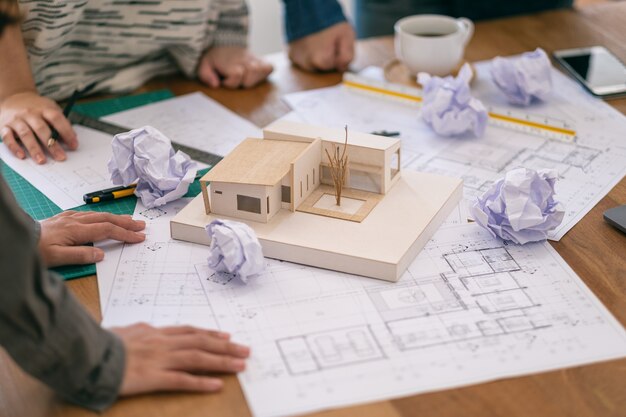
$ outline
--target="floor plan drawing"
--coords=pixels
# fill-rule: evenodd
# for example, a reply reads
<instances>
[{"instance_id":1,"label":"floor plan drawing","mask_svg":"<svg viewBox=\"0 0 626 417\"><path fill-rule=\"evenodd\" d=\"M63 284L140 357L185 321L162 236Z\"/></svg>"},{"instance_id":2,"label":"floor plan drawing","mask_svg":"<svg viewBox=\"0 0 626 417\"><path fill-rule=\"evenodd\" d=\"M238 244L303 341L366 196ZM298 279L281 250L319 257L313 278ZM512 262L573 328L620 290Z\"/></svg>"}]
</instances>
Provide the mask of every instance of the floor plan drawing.
<instances>
[{"instance_id":1,"label":"floor plan drawing","mask_svg":"<svg viewBox=\"0 0 626 417\"><path fill-rule=\"evenodd\" d=\"M369 326L354 326L345 328L299 336L291 337L277 340L276 345L291 375L314 372L326 369L366 362L386 358Z\"/></svg>"},{"instance_id":2,"label":"floor plan drawing","mask_svg":"<svg viewBox=\"0 0 626 417\"><path fill-rule=\"evenodd\" d=\"M107 163L112 154L111 147L111 136L102 132L80 125L74 125L73 127L80 141L79 149L67 152L67 161L56 161L49 157L45 163L40 165L30 158L22 160L14 156L4 144L0 144L0 158L10 167L49 198L55 204L63 210L65 210L84 205L83 195L100 190L113 187L107 167Z\"/></svg>"},{"instance_id":3,"label":"floor plan drawing","mask_svg":"<svg viewBox=\"0 0 626 417\"><path fill-rule=\"evenodd\" d=\"M577 83L553 69L553 93L545 103L537 103L528 108L521 108L508 105L491 80L489 73L489 63L475 63L477 76L471 87L473 93L487 105L500 109L542 116L547 120L560 120L560 124L577 130L573 141L543 137L489 125L483 137L438 137L421 121L419 106L358 93L339 86L290 94L284 98L302 121L313 124L322 123L331 126L348 126L359 131L398 131L402 140L402 168L463 178L466 202L470 204L508 171L518 167L537 169L554 168L559 172L559 180L556 185L557 197L564 205L566 213L562 224L550 234L550 239L558 240L580 220L626 173L626 138L618 132L626 130L626 122L623 116L607 104L589 95ZM382 72L368 70L373 77Z\"/></svg>"},{"instance_id":4,"label":"floor plan drawing","mask_svg":"<svg viewBox=\"0 0 626 417\"><path fill-rule=\"evenodd\" d=\"M144 321L157 325L188 324L230 332L235 340L253 347L246 371L238 376L252 412L257 417L283 416L390 398L616 358L626 356L626 332L549 244L545 242L521 246L505 244L474 224L450 226L439 230L396 284L268 259L264 274L250 279L247 286L235 277L210 270L207 265L208 247L167 240L169 218L175 210L168 204L161 209L166 213L148 224L148 239L140 244L124 246L116 263L103 323L107 327ZM136 208L136 217L140 218L144 208ZM274 401L278 391L282 401ZM158 251L148 249L157 245Z\"/></svg>"}]
</instances>

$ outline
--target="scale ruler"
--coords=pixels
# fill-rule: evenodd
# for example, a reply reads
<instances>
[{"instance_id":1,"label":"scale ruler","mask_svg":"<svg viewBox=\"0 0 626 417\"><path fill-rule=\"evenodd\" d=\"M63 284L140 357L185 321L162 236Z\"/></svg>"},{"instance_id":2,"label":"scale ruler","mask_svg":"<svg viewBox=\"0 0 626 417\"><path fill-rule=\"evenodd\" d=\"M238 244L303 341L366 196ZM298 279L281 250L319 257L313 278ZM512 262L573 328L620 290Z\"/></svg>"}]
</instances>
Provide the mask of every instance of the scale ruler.
<instances>
[{"instance_id":1,"label":"scale ruler","mask_svg":"<svg viewBox=\"0 0 626 417\"><path fill-rule=\"evenodd\" d=\"M75 112L71 112L69 118L69 120L73 123L88 127L109 134L113 136L119 133L127 132L131 129L110 123ZM222 159L222 157L214 154L174 142L172 140L172 146L175 151L180 150L189 156L193 160L207 164L213 167Z\"/></svg>"},{"instance_id":2,"label":"scale ruler","mask_svg":"<svg viewBox=\"0 0 626 417\"><path fill-rule=\"evenodd\" d=\"M489 125L500 127L538 136L570 142L574 140L577 132L565 121L539 115L528 114L524 112L487 106L489 117L488 121ZM350 73L345 73L343 79L343 85L350 90L401 102L419 107L422 102L422 90L418 88L365 77Z\"/></svg>"}]
</instances>

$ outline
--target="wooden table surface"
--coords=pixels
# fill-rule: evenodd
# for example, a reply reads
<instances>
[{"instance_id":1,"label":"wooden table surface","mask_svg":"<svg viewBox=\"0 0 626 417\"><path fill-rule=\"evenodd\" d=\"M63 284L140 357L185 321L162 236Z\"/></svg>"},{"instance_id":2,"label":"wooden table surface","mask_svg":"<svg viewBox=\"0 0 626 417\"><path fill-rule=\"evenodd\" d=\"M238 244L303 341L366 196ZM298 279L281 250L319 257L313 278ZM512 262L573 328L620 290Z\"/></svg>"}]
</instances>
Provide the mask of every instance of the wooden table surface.
<instances>
[{"instance_id":1,"label":"wooden table surface","mask_svg":"<svg viewBox=\"0 0 626 417\"><path fill-rule=\"evenodd\" d=\"M535 416L626 416L626 359L480 384L466 387L319 413L316 416L481 416ZM626 2L593 6L578 10L564 10L478 23L465 57L471 61L489 59L495 56L520 53L540 46L549 52L558 49L604 44L626 63ZM626 326L626 237L605 223L601 215L606 209L626 204L626 179L622 181L559 242L551 242L553 246L622 324ZM189 80L171 78L152 81L142 91L167 87L178 95L200 90L259 126L264 126L290 110L279 98L286 93L333 85L340 81L340 74L308 74L291 67L283 53L268 57L276 67L270 82L251 90L213 91ZM108 416L250 416L249 411L237 379L227 375L224 391L215 395L183 394L156 394L121 400L103 415ZM0 358L0 416L86 416L95 414L62 402L48 388L22 373L3 352ZM383 38L359 42L353 69L357 70L369 65L382 65L393 57L392 38ZM96 276L71 281L67 284L95 317L100 318ZM626 114L626 99L609 102L622 112Z\"/></svg>"}]
</instances>

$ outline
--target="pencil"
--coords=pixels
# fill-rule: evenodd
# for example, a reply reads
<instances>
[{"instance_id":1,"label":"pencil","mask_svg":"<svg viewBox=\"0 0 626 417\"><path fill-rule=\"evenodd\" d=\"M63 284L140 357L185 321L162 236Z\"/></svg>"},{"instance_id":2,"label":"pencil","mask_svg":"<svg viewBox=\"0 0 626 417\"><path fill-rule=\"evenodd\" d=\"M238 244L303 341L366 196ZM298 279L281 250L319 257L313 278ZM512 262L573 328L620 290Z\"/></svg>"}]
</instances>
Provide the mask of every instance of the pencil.
<instances>
[{"instance_id":1,"label":"pencil","mask_svg":"<svg viewBox=\"0 0 626 417\"><path fill-rule=\"evenodd\" d=\"M63 114L65 118L68 118L76 101L85 93L89 91L94 88L97 82L93 82L84 88L80 89L77 88L72 94L65 106L63 110ZM49 147L53 146L59 138L59 134L57 130L53 128L51 136L48 140L47 145Z\"/></svg>"}]
</instances>

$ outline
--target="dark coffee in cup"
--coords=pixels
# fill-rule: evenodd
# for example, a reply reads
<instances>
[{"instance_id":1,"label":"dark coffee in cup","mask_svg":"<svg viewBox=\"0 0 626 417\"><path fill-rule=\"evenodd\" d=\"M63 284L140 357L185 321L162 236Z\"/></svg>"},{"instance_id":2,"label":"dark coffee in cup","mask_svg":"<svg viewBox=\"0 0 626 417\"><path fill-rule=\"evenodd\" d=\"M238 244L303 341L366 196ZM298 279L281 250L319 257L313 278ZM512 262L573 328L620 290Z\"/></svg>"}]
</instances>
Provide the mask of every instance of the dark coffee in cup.
<instances>
[{"instance_id":1,"label":"dark coffee in cup","mask_svg":"<svg viewBox=\"0 0 626 417\"><path fill-rule=\"evenodd\" d=\"M417 33L412 33L413 35L423 37L436 37L445 36L449 34L450 33L443 33L425 32L415 32Z\"/></svg>"}]
</instances>

